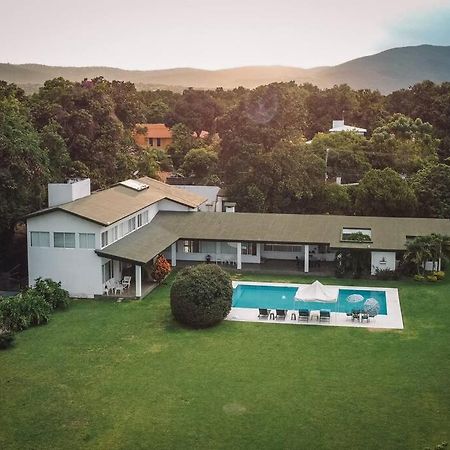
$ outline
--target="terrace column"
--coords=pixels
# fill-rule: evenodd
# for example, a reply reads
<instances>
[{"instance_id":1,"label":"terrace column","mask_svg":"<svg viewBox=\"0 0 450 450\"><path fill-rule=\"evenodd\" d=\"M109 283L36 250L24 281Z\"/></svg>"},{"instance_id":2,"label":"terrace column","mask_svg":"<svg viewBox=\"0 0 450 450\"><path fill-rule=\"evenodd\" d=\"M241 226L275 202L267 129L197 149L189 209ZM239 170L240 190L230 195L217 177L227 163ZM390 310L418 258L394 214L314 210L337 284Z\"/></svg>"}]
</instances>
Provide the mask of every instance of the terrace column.
<instances>
[{"instance_id":1,"label":"terrace column","mask_svg":"<svg viewBox=\"0 0 450 450\"><path fill-rule=\"evenodd\" d=\"M305 244L304 247L304 272L307 273L309 272L309 244Z\"/></svg>"},{"instance_id":2,"label":"terrace column","mask_svg":"<svg viewBox=\"0 0 450 450\"><path fill-rule=\"evenodd\" d=\"M241 270L242 268L242 247L241 242L237 242L237 260L236 258L237 266L237 270Z\"/></svg>"},{"instance_id":3,"label":"terrace column","mask_svg":"<svg viewBox=\"0 0 450 450\"><path fill-rule=\"evenodd\" d=\"M176 259L177 246L177 242L174 242L171 246L171 263L172 267L176 267L177 262Z\"/></svg>"},{"instance_id":4,"label":"terrace column","mask_svg":"<svg viewBox=\"0 0 450 450\"><path fill-rule=\"evenodd\" d=\"M142 294L142 287L141 270L141 266L137 264L135 266L135 291L136 297L140 298Z\"/></svg>"}]
</instances>

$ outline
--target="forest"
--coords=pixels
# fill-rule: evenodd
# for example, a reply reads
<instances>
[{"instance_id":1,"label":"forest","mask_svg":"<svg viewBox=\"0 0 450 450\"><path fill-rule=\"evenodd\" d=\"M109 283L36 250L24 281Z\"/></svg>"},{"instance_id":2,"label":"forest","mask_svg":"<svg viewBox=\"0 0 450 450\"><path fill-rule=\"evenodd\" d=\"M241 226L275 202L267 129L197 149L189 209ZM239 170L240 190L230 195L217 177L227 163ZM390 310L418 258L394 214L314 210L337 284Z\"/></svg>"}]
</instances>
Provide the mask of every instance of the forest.
<instances>
[{"instance_id":1,"label":"forest","mask_svg":"<svg viewBox=\"0 0 450 450\"><path fill-rule=\"evenodd\" d=\"M414 216L450 218L450 83L437 84L428 81L385 95L373 90L354 90L345 84L322 90L312 84L274 83L250 90L245 88L205 90L188 89L181 93L164 90L140 91L131 82L109 81L99 78L77 82L56 78L48 81L35 94L29 95L13 84L0 81L0 233L5 238L28 213L46 206L46 183L79 177L90 177L94 189L101 189L128 177L148 175L157 178L160 171L168 171L190 178L197 183L218 185L224 188L229 199L237 202L238 211L389 216ZM133 141L133 131L137 123L165 123L173 129L173 143L166 151L156 148L139 148ZM365 136L354 133L328 133L332 120L342 119L348 124L368 129ZM199 138L201 131L208 131L207 137ZM338 176L343 184L335 183Z\"/></svg>"}]
</instances>

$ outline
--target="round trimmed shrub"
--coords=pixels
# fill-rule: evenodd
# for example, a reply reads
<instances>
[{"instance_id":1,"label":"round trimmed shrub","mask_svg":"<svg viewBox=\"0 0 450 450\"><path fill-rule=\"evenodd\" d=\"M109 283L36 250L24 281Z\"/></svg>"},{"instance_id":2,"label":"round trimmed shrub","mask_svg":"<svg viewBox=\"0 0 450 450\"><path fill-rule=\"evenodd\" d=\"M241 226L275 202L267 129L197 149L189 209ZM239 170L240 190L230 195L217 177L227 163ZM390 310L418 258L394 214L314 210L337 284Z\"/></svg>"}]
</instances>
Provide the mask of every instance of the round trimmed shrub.
<instances>
[{"instance_id":1,"label":"round trimmed shrub","mask_svg":"<svg viewBox=\"0 0 450 450\"><path fill-rule=\"evenodd\" d=\"M35 285L34 289L40 294L51 307L53 309L61 308L66 308L69 304L69 293L61 287L61 282L56 282L50 279L37 278L35 281Z\"/></svg>"},{"instance_id":2,"label":"round trimmed shrub","mask_svg":"<svg viewBox=\"0 0 450 450\"><path fill-rule=\"evenodd\" d=\"M220 322L227 316L231 309L232 301L232 286L231 279L228 273L216 265L206 264L199 265L185 268L179 272L171 288L170 297L172 314L178 322L196 328L204 328L212 326Z\"/></svg>"}]
</instances>

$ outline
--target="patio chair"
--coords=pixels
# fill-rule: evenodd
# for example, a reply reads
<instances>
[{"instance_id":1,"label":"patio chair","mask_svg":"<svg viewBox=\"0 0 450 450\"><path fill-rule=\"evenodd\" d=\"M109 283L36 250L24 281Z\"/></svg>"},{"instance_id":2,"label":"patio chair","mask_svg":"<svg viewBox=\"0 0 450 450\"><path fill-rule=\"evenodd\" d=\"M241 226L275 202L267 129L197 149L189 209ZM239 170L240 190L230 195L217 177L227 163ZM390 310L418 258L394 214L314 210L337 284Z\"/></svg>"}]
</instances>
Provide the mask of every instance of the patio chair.
<instances>
[{"instance_id":1,"label":"patio chair","mask_svg":"<svg viewBox=\"0 0 450 450\"><path fill-rule=\"evenodd\" d=\"M353 309L351 313L352 317L352 321L356 320L359 321L360 321L360 319L361 311L358 309Z\"/></svg>"},{"instance_id":2,"label":"patio chair","mask_svg":"<svg viewBox=\"0 0 450 450\"><path fill-rule=\"evenodd\" d=\"M276 319L280 319L285 320L286 318L287 310L281 309L276 309Z\"/></svg>"},{"instance_id":3,"label":"patio chair","mask_svg":"<svg viewBox=\"0 0 450 450\"><path fill-rule=\"evenodd\" d=\"M265 308L259 308L259 312L258 317L259 319L264 318L269 319L269 317L271 313L269 309Z\"/></svg>"},{"instance_id":4,"label":"patio chair","mask_svg":"<svg viewBox=\"0 0 450 450\"><path fill-rule=\"evenodd\" d=\"M298 321L305 320L308 322L310 318L310 311L307 309L299 309L298 312Z\"/></svg>"},{"instance_id":5,"label":"patio chair","mask_svg":"<svg viewBox=\"0 0 450 450\"><path fill-rule=\"evenodd\" d=\"M107 280L104 285L103 292L103 294L109 295L110 291L113 292L114 287L113 280Z\"/></svg>"},{"instance_id":6,"label":"patio chair","mask_svg":"<svg viewBox=\"0 0 450 450\"><path fill-rule=\"evenodd\" d=\"M122 285L124 289L128 289L130 287L131 283L131 276L124 276L122 281L121 282Z\"/></svg>"},{"instance_id":7,"label":"patio chair","mask_svg":"<svg viewBox=\"0 0 450 450\"><path fill-rule=\"evenodd\" d=\"M362 312L361 315L361 323L363 320L367 320L365 321L369 322L369 313L367 312Z\"/></svg>"},{"instance_id":8,"label":"patio chair","mask_svg":"<svg viewBox=\"0 0 450 450\"><path fill-rule=\"evenodd\" d=\"M122 283L117 281L118 282L115 282L113 290L114 290L114 294L118 294L118 293L122 295L125 287L124 287Z\"/></svg>"},{"instance_id":9,"label":"patio chair","mask_svg":"<svg viewBox=\"0 0 450 450\"><path fill-rule=\"evenodd\" d=\"M322 309L321 311L320 309L319 321L322 322L322 321L327 322L325 321L330 322L331 315L331 311L330 310Z\"/></svg>"}]
</instances>

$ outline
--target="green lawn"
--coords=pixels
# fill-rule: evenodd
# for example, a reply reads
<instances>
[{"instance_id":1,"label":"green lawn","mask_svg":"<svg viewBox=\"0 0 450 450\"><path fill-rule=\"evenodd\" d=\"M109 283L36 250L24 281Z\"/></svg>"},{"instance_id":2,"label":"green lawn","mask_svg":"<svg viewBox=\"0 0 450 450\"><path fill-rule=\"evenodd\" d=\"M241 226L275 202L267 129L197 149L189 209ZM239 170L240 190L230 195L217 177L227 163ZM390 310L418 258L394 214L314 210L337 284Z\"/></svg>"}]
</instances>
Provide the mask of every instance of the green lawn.
<instances>
[{"instance_id":1,"label":"green lawn","mask_svg":"<svg viewBox=\"0 0 450 450\"><path fill-rule=\"evenodd\" d=\"M143 301L119 303L108 301L75 301L68 311L55 314L48 325L34 328L18 334L15 349L0 352L0 449L68 449L75 448L120 449L156 448L195 449L423 449L450 440L450 283L429 284L362 281L354 284L399 287L405 331L370 331L365 329L226 322L213 329L197 331L181 328L172 321L168 301L168 284L159 288ZM307 278L246 275L240 279L285 281L303 281ZM324 281L347 285L352 283L329 278Z\"/></svg>"}]
</instances>

